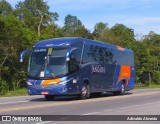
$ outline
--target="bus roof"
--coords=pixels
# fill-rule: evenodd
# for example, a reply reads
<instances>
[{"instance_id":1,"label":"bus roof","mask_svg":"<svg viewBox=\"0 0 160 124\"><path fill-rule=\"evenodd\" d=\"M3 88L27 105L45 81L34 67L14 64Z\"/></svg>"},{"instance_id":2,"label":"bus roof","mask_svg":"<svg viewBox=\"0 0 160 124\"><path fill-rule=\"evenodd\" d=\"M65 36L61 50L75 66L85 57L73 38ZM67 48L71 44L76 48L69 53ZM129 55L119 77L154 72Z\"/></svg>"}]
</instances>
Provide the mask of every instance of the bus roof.
<instances>
[{"instance_id":1,"label":"bus roof","mask_svg":"<svg viewBox=\"0 0 160 124\"><path fill-rule=\"evenodd\" d=\"M100 46L104 47L104 45L112 48L117 49L121 51L128 51L133 52L132 50L125 48L124 48L117 46L104 42L93 40L84 38L74 37L64 37L62 38L56 38L44 40L40 41L36 43L35 44L33 47L53 47L60 46L58 47L63 46L61 47L66 46L72 46L72 45L77 43L86 41L87 44L91 44Z\"/></svg>"},{"instance_id":2,"label":"bus roof","mask_svg":"<svg viewBox=\"0 0 160 124\"><path fill-rule=\"evenodd\" d=\"M71 45L75 43L85 41L83 40L84 38L70 37L65 37L63 38L56 38L44 40L38 42L33 46L36 47L43 47L56 46L60 46Z\"/></svg>"}]
</instances>

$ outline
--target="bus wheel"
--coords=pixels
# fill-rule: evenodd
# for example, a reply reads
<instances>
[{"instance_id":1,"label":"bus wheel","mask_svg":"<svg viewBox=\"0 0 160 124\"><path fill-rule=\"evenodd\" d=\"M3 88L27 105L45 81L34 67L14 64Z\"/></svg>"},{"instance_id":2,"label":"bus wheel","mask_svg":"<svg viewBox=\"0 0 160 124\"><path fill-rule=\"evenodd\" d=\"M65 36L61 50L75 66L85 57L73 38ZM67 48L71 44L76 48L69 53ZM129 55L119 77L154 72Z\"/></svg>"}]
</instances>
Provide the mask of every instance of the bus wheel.
<instances>
[{"instance_id":1,"label":"bus wheel","mask_svg":"<svg viewBox=\"0 0 160 124\"><path fill-rule=\"evenodd\" d=\"M120 93L120 95L124 95L125 93L125 83L122 83Z\"/></svg>"},{"instance_id":2,"label":"bus wheel","mask_svg":"<svg viewBox=\"0 0 160 124\"><path fill-rule=\"evenodd\" d=\"M125 95L125 83L122 83L121 88L120 86L120 91L113 91L113 94L116 95Z\"/></svg>"},{"instance_id":3,"label":"bus wheel","mask_svg":"<svg viewBox=\"0 0 160 124\"><path fill-rule=\"evenodd\" d=\"M45 95L45 99L48 101L52 101L54 99L54 95Z\"/></svg>"},{"instance_id":4,"label":"bus wheel","mask_svg":"<svg viewBox=\"0 0 160 124\"><path fill-rule=\"evenodd\" d=\"M78 98L81 99L87 99L85 98L89 97L89 85L85 83L84 83L82 87L82 91L81 94L78 95Z\"/></svg>"}]
</instances>

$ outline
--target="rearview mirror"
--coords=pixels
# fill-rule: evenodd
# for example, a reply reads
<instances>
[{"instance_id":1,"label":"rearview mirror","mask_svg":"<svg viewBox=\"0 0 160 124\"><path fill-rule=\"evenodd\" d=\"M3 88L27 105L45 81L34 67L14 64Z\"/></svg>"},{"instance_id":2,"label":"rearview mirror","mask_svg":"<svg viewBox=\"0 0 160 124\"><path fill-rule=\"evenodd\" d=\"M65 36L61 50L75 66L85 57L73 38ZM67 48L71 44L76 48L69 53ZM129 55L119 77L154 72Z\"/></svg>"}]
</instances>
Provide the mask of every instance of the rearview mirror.
<instances>
[{"instance_id":1,"label":"rearview mirror","mask_svg":"<svg viewBox=\"0 0 160 124\"><path fill-rule=\"evenodd\" d=\"M31 53L31 50L25 50L21 52L20 57L20 62L23 62L24 57L27 53Z\"/></svg>"}]
</instances>

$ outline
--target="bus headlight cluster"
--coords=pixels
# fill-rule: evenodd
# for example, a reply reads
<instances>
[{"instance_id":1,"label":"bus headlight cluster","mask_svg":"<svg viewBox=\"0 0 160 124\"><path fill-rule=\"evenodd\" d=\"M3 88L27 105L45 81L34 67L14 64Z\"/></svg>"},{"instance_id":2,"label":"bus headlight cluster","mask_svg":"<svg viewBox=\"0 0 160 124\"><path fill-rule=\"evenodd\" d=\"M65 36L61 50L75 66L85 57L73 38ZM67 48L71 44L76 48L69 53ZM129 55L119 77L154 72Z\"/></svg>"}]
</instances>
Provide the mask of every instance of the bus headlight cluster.
<instances>
[{"instance_id":1,"label":"bus headlight cluster","mask_svg":"<svg viewBox=\"0 0 160 124\"><path fill-rule=\"evenodd\" d=\"M29 81L27 81L27 84L31 86L32 85L34 85Z\"/></svg>"},{"instance_id":2,"label":"bus headlight cluster","mask_svg":"<svg viewBox=\"0 0 160 124\"><path fill-rule=\"evenodd\" d=\"M62 85L66 85L66 83L72 80L73 80L73 78L66 80L66 78L61 78L61 81L57 84Z\"/></svg>"},{"instance_id":3,"label":"bus headlight cluster","mask_svg":"<svg viewBox=\"0 0 160 124\"><path fill-rule=\"evenodd\" d=\"M67 80L61 82L57 83L60 85L64 85L69 81Z\"/></svg>"}]
</instances>

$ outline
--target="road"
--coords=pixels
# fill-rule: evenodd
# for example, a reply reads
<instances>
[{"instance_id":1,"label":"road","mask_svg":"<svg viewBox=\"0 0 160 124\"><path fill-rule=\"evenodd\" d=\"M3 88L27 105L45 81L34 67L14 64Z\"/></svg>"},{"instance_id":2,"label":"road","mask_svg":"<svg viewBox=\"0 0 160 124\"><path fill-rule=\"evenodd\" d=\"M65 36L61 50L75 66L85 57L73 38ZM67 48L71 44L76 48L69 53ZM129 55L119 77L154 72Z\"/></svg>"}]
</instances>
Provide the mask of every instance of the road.
<instances>
[{"instance_id":1,"label":"road","mask_svg":"<svg viewBox=\"0 0 160 124\"><path fill-rule=\"evenodd\" d=\"M158 89L153 89L135 90L129 91L123 96L114 96L111 94L103 94L99 97L93 97L89 99L85 100L78 100L77 98L73 97L56 97L54 101L46 101L44 97L42 96L30 96L10 97L0 98L0 115L38 115L71 115L160 115L160 89L156 88ZM50 121L47 121L43 122L39 122L39 124L43 124L44 123L49 124L53 123ZM63 120L64 122L65 118L59 118ZM54 122L59 124L61 122ZM68 116L69 119L72 116ZM153 123L159 123L155 121ZM147 123L151 123L149 122L144 122Z\"/></svg>"}]
</instances>

